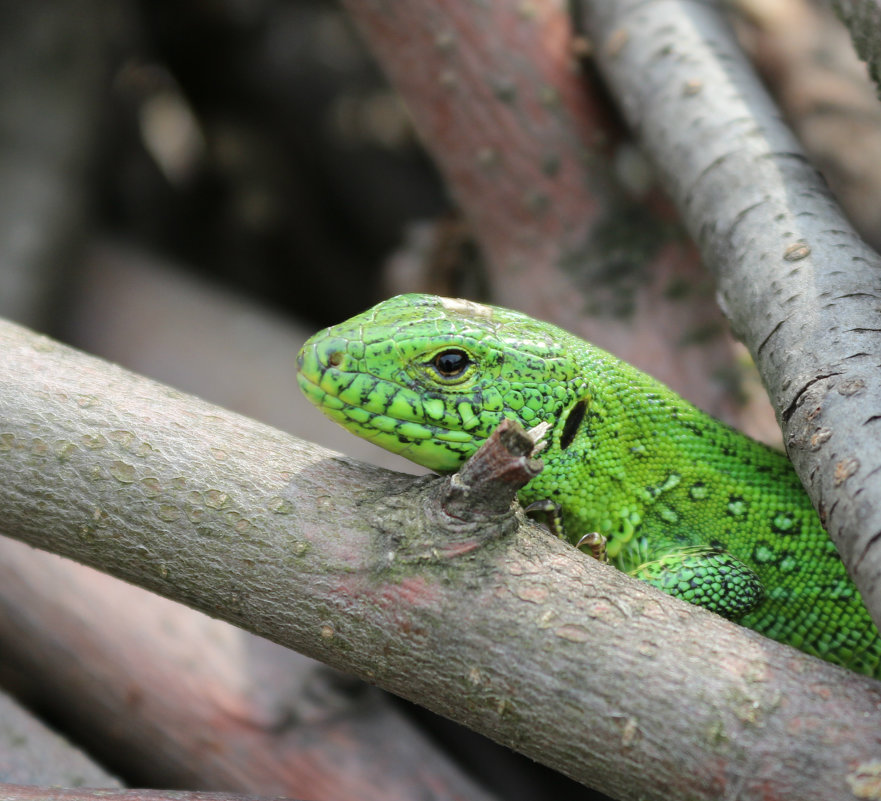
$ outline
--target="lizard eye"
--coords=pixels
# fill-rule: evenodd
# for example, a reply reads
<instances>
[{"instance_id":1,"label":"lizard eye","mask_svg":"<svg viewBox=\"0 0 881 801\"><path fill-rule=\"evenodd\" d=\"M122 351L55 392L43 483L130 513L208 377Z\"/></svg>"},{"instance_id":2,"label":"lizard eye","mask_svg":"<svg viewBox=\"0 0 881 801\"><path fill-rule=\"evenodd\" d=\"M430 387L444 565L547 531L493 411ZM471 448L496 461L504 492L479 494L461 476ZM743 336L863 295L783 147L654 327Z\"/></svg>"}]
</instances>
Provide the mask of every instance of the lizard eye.
<instances>
[{"instance_id":1,"label":"lizard eye","mask_svg":"<svg viewBox=\"0 0 881 801\"><path fill-rule=\"evenodd\" d=\"M438 354L433 358L431 363L437 372L444 378L455 378L461 376L471 363L471 360L466 352L456 349L448 349Z\"/></svg>"}]
</instances>

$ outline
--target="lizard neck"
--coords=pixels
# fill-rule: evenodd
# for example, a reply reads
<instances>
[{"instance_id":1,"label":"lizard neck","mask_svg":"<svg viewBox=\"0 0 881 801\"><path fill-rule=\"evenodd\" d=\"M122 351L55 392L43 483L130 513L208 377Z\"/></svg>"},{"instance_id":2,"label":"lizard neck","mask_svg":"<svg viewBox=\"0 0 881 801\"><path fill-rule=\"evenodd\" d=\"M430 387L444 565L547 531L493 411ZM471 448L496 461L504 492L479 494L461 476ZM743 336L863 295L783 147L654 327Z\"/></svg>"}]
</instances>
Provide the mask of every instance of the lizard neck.
<instances>
[{"instance_id":1,"label":"lizard neck","mask_svg":"<svg viewBox=\"0 0 881 801\"><path fill-rule=\"evenodd\" d=\"M644 561L646 537L656 548L660 541L685 545L720 543L730 549L739 531L779 528L782 533L803 525L819 526L816 516L786 456L750 439L704 413L650 377L617 360L588 351L590 384L572 397L555 425L548 448L542 455L546 468L520 494L525 502L547 498L560 504L566 537L573 541L593 530L606 536L609 556L625 567Z\"/></svg>"}]
</instances>

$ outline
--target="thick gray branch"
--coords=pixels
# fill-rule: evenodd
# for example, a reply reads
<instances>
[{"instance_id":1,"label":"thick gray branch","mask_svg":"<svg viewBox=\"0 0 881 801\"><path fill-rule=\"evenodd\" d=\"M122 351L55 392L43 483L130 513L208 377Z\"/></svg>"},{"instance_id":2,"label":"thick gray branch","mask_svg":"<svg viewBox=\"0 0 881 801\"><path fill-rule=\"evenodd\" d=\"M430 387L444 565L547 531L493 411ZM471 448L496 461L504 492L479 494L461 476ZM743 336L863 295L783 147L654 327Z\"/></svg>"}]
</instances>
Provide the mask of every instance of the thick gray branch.
<instances>
[{"instance_id":1,"label":"thick gray branch","mask_svg":"<svg viewBox=\"0 0 881 801\"><path fill-rule=\"evenodd\" d=\"M629 120L639 132L718 282L720 299L734 329L753 354L782 426L787 450L875 619L881 620L881 258L858 238L786 127L712 4L683 0L593 0L580 8L581 19L593 40L599 62Z\"/></svg>"},{"instance_id":2,"label":"thick gray branch","mask_svg":"<svg viewBox=\"0 0 881 801\"><path fill-rule=\"evenodd\" d=\"M814 800L837 797L870 771L881 746L881 685L807 656L655 591L590 558L508 513L464 520L437 511L436 499L445 479L408 477L361 465L54 343L11 324L0 324L0 526L4 533L89 564L240 625L427 706L618 798L768 798L768 793Z\"/></svg>"}]
</instances>

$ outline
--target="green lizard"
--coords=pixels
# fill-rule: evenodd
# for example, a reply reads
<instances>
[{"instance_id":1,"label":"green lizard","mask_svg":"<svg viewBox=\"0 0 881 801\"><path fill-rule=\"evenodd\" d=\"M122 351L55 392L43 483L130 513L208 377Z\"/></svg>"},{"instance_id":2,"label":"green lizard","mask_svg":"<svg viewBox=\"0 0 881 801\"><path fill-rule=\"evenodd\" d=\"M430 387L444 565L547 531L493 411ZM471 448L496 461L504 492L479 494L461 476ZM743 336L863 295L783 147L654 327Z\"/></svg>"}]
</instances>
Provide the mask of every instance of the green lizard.
<instances>
[{"instance_id":1,"label":"green lizard","mask_svg":"<svg viewBox=\"0 0 881 801\"><path fill-rule=\"evenodd\" d=\"M549 424L543 471L518 494L524 504L549 501L558 506L565 536L574 543L593 531L605 537L607 557L618 567L672 595L698 604L778 640L835 663L881 678L881 638L787 458L707 415L646 374L561 329L508 309L425 295L403 295L389 299L350 320L317 333L303 347L298 357L300 387L311 402L352 432L437 472L453 472L479 447L504 417L519 421L526 429L544 421Z\"/></svg>"}]
</instances>

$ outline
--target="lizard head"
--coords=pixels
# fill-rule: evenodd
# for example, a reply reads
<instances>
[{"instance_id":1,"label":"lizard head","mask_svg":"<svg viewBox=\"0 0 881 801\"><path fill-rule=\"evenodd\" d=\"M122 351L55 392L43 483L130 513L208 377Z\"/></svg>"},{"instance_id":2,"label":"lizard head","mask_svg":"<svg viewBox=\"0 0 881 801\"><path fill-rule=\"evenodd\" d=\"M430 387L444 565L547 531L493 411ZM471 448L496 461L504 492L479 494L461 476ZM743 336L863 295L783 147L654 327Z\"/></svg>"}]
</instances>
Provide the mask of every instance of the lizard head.
<instances>
[{"instance_id":1,"label":"lizard head","mask_svg":"<svg viewBox=\"0 0 881 801\"><path fill-rule=\"evenodd\" d=\"M561 415L585 389L567 352L573 338L566 332L517 312L467 301L424 295L398 295L340 324L324 329L309 339L298 354L298 382L306 397L332 419L354 433L430 469L445 473L456 470L484 441L503 418L515 419L528 429L545 420L555 426Z\"/></svg>"}]
</instances>

